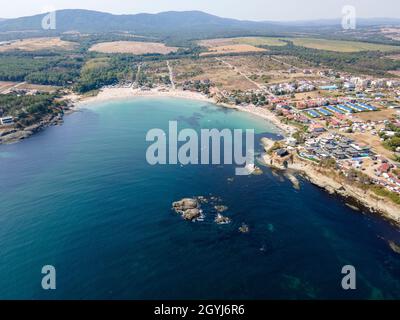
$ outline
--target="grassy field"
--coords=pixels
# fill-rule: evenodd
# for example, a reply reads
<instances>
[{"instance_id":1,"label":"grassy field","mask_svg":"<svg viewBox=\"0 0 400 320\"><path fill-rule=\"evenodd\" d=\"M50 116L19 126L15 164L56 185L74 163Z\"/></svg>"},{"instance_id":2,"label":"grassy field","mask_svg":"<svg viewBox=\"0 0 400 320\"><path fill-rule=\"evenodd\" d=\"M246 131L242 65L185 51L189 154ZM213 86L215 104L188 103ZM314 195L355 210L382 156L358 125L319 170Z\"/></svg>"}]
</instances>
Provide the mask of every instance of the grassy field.
<instances>
[{"instance_id":1,"label":"grassy field","mask_svg":"<svg viewBox=\"0 0 400 320\"><path fill-rule=\"evenodd\" d=\"M371 51L382 51L386 52L395 51L400 51L400 46L395 46L376 44L368 43L353 41L348 41L330 40L310 38L288 38L284 40L292 41L296 46L301 46L309 48L323 50L341 52L345 52L352 53L350 52Z\"/></svg>"},{"instance_id":2,"label":"grassy field","mask_svg":"<svg viewBox=\"0 0 400 320\"><path fill-rule=\"evenodd\" d=\"M105 53L124 53L137 55L157 53L158 54L166 54L177 51L179 49L175 47L169 47L164 44L160 43L147 42L131 41L118 41L114 42L107 42L96 44L90 48L90 51L93 51Z\"/></svg>"},{"instance_id":3,"label":"grassy field","mask_svg":"<svg viewBox=\"0 0 400 320\"><path fill-rule=\"evenodd\" d=\"M256 46L285 46L286 44L282 39L270 37L244 37L242 38L234 38L232 39L234 43L239 43L251 45Z\"/></svg>"},{"instance_id":4,"label":"grassy field","mask_svg":"<svg viewBox=\"0 0 400 320\"><path fill-rule=\"evenodd\" d=\"M347 41L331 40L312 38L285 38L263 37L242 37L240 38L227 38L204 40L199 42L200 45L207 47L211 50L216 47L221 46L229 46L243 44L241 45L258 46L285 46L287 41L292 41L297 46L301 46L315 49L340 52L349 52L347 53L365 51L382 51L386 52L395 51L400 51L400 46L394 46L352 41Z\"/></svg>"},{"instance_id":5,"label":"grassy field","mask_svg":"<svg viewBox=\"0 0 400 320\"><path fill-rule=\"evenodd\" d=\"M199 41L199 44L209 48L221 46L241 45L258 46L264 45L271 46L283 46L287 44L278 38L266 37L240 37L238 38L226 38L212 39Z\"/></svg>"},{"instance_id":6,"label":"grassy field","mask_svg":"<svg viewBox=\"0 0 400 320\"><path fill-rule=\"evenodd\" d=\"M268 50L260 48L251 45L243 44L235 44L233 45L226 45L222 46L210 47L208 52L204 52L199 55L203 56L219 54L228 54L237 53L258 52L263 52Z\"/></svg>"},{"instance_id":7,"label":"grassy field","mask_svg":"<svg viewBox=\"0 0 400 320\"><path fill-rule=\"evenodd\" d=\"M178 61L172 61L171 63L175 76L175 80L178 86L187 80L201 80L210 79L219 89L228 91L239 90L250 90L257 89L257 87L224 63L217 61L215 58L205 57L198 60L186 59L181 59Z\"/></svg>"},{"instance_id":8,"label":"grassy field","mask_svg":"<svg viewBox=\"0 0 400 320\"><path fill-rule=\"evenodd\" d=\"M83 71L86 71L95 69L99 69L104 68L109 66L109 64L110 58L95 58L87 61L83 68Z\"/></svg>"},{"instance_id":9,"label":"grassy field","mask_svg":"<svg viewBox=\"0 0 400 320\"><path fill-rule=\"evenodd\" d=\"M19 40L6 42L0 44L0 52L4 52L13 50L30 51L53 50L73 50L76 46L76 44L72 42L64 41L59 38L55 37L50 37L48 38L35 38Z\"/></svg>"}]
</instances>

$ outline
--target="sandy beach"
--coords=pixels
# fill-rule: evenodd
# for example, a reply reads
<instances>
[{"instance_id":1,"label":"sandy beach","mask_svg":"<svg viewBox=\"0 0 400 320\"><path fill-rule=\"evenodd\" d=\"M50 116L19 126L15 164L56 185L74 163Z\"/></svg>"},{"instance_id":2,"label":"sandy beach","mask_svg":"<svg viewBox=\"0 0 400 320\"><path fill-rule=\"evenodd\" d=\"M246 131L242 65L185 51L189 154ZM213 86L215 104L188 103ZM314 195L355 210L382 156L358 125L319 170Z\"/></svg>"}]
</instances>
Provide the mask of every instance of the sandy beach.
<instances>
[{"instance_id":1,"label":"sandy beach","mask_svg":"<svg viewBox=\"0 0 400 320\"><path fill-rule=\"evenodd\" d=\"M145 90L136 89L128 88L104 88L95 96L91 97L87 97L77 96L77 100L74 101L77 108L85 105L93 103L109 101L115 100L126 99L141 97L170 97L187 99L204 101L205 102L216 103L213 99L207 97L200 93L193 92L189 91L177 90L161 91L157 88L145 91Z\"/></svg>"},{"instance_id":2,"label":"sandy beach","mask_svg":"<svg viewBox=\"0 0 400 320\"><path fill-rule=\"evenodd\" d=\"M180 89L171 89L168 91L160 91L158 87L150 90L146 90L127 88L103 88L96 96L90 97L85 97L74 95L72 95L68 98L71 99L77 109L85 106L89 104L108 101L141 97L169 97L186 99L202 101L214 104L222 107L229 108L244 112L251 113L251 114L264 119L270 122L280 129L285 135L290 135L296 131L296 129L290 126L284 124L272 113L268 109L251 106L247 106L247 107L232 105L224 103L218 103L215 99L207 97L203 94L197 92L178 90Z\"/></svg>"}]
</instances>

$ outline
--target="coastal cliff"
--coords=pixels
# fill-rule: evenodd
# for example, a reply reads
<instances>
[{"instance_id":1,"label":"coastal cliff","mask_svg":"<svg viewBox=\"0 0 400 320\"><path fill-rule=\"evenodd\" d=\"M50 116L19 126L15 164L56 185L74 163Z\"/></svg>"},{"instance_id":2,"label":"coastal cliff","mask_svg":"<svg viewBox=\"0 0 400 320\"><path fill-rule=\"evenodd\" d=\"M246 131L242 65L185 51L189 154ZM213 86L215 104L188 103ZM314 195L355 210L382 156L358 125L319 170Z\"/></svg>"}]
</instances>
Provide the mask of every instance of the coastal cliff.
<instances>
[{"instance_id":1,"label":"coastal cliff","mask_svg":"<svg viewBox=\"0 0 400 320\"><path fill-rule=\"evenodd\" d=\"M296 155L290 156L290 161L286 161L285 167L279 159L274 158L268 151L263 157L263 161L269 167L287 172L288 170L299 173L311 183L323 189L332 195L336 195L342 198L350 207L380 215L395 225L400 226L400 206L386 198L379 196L370 190L361 188L354 184L350 184L344 180L346 179L333 169L324 168L308 160L303 159ZM263 138L262 142L266 150L270 150L273 143L268 139Z\"/></svg>"},{"instance_id":2,"label":"coastal cliff","mask_svg":"<svg viewBox=\"0 0 400 320\"><path fill-rule=\"evenodd\" d=\"M377 195L371 191L362 189L354 185L346 183L344 182L342 177L329 170L322 169L312 164L309 164L297 157L294 164L291 167L301 172L305 178L315 185L325 190L331 194L337 195L345 199L347 203L360 209L376 214L378 214L389 220L398 226L400 226L400 206L386 198Z\"/></svg>"}]
</instances>

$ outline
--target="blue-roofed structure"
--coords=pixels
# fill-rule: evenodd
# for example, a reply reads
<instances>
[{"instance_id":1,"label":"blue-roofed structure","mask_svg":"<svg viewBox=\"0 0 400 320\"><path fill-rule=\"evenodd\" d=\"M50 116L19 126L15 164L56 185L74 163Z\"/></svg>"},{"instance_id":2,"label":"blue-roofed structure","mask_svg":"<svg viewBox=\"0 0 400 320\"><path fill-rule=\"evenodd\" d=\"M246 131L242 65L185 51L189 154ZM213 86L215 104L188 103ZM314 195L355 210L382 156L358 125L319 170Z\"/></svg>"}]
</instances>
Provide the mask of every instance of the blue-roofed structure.
<instances>
[{"instance_id":1,"label":"blue-roofed structure","mask_svg":"<svg viewBox=\"0 0 400 320\"><path fill-rule=\"evenodd\" d=\"M356 105L352 103L346 103L346 105L352 108L358 112L362 112L367 111L367 109L358 105Z\"/></svg>"},{"instance_id":2,"label":"blue-roofed structure","mask_svg":"<svg viewBox=\"0 0 400 320\"><path fill-rule=\"evenodd\" d=\"M325 108L335 113L343 114L345 113L341 110L330 105Z\"/></svg>"},{"instance_id":3,"label":"blue-roofed structure","mask_svg":"<svg viewBox=\"0 0 400 320\"><path fill-rule=\"evenodd\" d=\"M337 105L337 109L338 108L344 111L345 112L349 113L353 113L355 111L349 107L342 105Z\"/></svg>"},{"instance_id":4,"label":"blue-roofed structure","mask_svg":"<svg viewBox=\"0 0 400 320\"><path fill-rule=\"evenodd\" d=\"M316 118L320 117L320 113L319 115L316 111L312 110L310 110L306 112L311 116L311 117Z\"/></svg>"},{"instance_id":5,"label":"blue-roofed structure","mask_svg":"<svg viewBox=\"0 0 400 320\"><path fill-rule=\"evenodd\" d=\"M338 88L338 86L334 85L328 85L324 86L320 86L319 89L322 90L337 90Z\"/></svg>"},{"instance_id":6,"label":"blue-roofed structure","mask_svg":"<svg viewBox=\"0 0 400 320\"><path fill-rule=\"evenodd\" d=\"M376 111L379 110L375 107L361 103L358 103L359 105L365 108L370 111Z\"/></svg>"},{"instance_id":7,"label":"blue-roofed structure","mask_svg":"<svg viewBox=\"0 0 400 320\"><path fill-rule=\"evenodd\" d=\"M325 116L332 116L332 113L322 108L320 108L319 107L318 112Z\"/></svg>"}]
</instances>

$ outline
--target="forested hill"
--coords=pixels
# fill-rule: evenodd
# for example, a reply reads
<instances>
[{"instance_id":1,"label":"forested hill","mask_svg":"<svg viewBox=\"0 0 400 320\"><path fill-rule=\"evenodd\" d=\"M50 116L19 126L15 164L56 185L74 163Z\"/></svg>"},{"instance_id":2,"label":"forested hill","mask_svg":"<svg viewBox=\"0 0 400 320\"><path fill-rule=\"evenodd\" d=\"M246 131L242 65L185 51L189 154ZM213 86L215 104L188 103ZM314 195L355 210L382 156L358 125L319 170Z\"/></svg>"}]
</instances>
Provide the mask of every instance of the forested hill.
<instances>
[{"instance_id":1,"label":"forested hill","mask_svg":"<svg viewBox=\"0 0 400 320\"><path fill-rule=\"evenodd\" d=\"M282 30L282 26L268 22L261 22L243 21L219 17L199 11L191 11L179 12L173 11L154 14L116 15L107 13L85 10L61 10L56 12L56 32L74 31L85 32L107 32L124 31L133 32L142 35L161 35L174 34L178 32L188 32L197 34L225 32L230 33L256 33ZM4 21L0 21L0 31L41 31L42 21L44 14L34 16L11 19Z\"/></svg>"}]
</instances>

